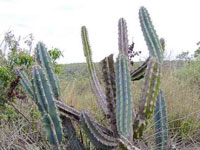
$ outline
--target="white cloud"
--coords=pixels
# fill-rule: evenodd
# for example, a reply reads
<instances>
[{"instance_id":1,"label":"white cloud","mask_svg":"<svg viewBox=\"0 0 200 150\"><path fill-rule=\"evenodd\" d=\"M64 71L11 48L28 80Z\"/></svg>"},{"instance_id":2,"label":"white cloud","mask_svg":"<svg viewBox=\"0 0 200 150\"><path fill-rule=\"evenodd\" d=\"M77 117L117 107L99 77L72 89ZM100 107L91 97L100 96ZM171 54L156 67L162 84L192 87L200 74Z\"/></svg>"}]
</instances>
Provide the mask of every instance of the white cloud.
<instances>
[{"instance_id":1,"label":"white cloud","mask_svg":"<svg viewBox=\"0 0 200 150\"><path fill-rule=\"evenodd\" d=\"M200 12L198 0L189 1L173 0L164 1L158 0L140 0L136 1L130 0L103 0L99 1L91 0L15 0L4 1L0 0L0 18L1 22L0 27L0 33L6 32L9 28L19 35L25 35L31 33L35 36L36 40L41 40L45 42L48 47L58 47L64 51L64 58L60 59L60 63L81 62L85 61L85 60L82 50L82 46L80 34L80 29L82 25L86 25L88 29L90 41L93 53L93 57L95 61L99 61L103 58L111 53L117 54L118 49L117 24L119 18L124 17L127 21L130 41L133 38L136 45L136 50L145 50L147 49L141 32L138 17L138 10L141 5L145 6L149 11L157 32L160 37L165 37L167 44L167 50L169 51L173 50L174 56L184 50L194 51L196 48L196 44L200 39L200 29L199 31L200 23L198 20ZM147 56L148 51L144 51L142 57Z\"/></svg>"}]
</instances>

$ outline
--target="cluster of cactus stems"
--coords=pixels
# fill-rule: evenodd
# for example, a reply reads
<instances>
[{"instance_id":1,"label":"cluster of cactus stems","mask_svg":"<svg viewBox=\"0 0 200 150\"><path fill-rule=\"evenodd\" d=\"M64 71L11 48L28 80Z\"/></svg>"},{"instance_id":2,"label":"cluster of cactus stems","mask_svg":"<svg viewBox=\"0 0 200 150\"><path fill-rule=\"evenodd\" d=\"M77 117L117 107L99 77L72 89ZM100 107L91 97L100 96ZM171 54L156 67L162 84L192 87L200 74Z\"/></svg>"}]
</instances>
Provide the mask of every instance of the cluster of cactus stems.
<instances>
[{"instance_id":1,"label":"cluster of cactus stems","mask_svg":"<svg viewBox=\"0 0 200 150\"><path fill-rule=\"evenodd\" d=\"M128 40L127 27L125 19L121 18L118 24L119 34L119 54L115 63L112 54L101 61L101 68L103 76L104 86L106 88L102 88L95 69L95 65L92 60L92 54L89 43L87 30L85 26L81 27L81 32L84 54L86 58L88 69L91 87L97 97L97 100L105 115L108 122L109 126L105 127L98 123L85 111L81 112L71 107L64 104L61 99L58 80L54 73L49 55L43 43L38 43L36 47L36 59L37 65L33 66L32 71L32 77L31 82L23 71L17 70L21 78L20 82L27 92L37 104L38 108L42 115L47 138L53 148L51 149L62 149L61 144L65 133L71 140L70 149L78 150L85 149L83 145L76 136L76 132L74 127L72 121L76 121L81 126L92 143L99 149L115 149L119 148L134 150L140 150L133 145L133 140L141 137L149 119L150 119L155 110L156 133L156 144L158 145L157 149L166 149L167 133L166 108L162 92L159 92L160 87L161 65L163 58L164 39L159 40L153 26L147 10L142 6L139 11L139 15L141 26L149 51L150 56L144 63L133 71L130 71L130 62L128 54L129 45L128 44ZM142 79L144 78L143 84L139 100L139 108L137 113L134 104L132 92L132 84L134 81Z\"/></svg>"}]
</instances>

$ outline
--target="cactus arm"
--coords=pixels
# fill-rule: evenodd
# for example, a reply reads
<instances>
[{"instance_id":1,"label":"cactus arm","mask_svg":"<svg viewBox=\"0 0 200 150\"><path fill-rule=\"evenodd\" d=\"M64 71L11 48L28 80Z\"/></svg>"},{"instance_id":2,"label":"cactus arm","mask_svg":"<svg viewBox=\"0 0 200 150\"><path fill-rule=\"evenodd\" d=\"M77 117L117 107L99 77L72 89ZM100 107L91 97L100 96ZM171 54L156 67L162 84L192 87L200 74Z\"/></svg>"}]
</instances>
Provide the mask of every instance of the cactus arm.
<instances>
[{"instance_id":1,"label":"cactus arm","mask_svg":"<svg viewBox=\"0 0 200 150\"><path fill-rule=\"evenodd\" d=\"M68 118L72 119L78 123L79 125L80 123L80 117L81 113L77 110L76 109L64 104L62 101L57 101L56 99L56 106L58 107L60 114ZM109 136L113 135L112 131L110 129L106 128L101 125L97 123L96 124L95 122L96 126L102 130L104 134L111 135Z\"/></svg>"},{"instance_id":2,"label":"cactus arm","mask_svg":"<svg viewBox=\"0 0 200 150\"><path fill-rule=\"evenodd\" d=\"M119 51L120 53L126 55L124 56L128 56L128 42L127 27L126 20L124 18L120 18L118 24L118 41Z\"/></svg>"},{"instance_id":3,"label":"cactus arm","mask_svg":"<svg viewBox=\"0 0 200 150\"><path fill-rule=\"evenodd\" d=\"M117 139L116 139L113 137L108 136L104 134L100 130L94 123L89 116L88 113L84 112L82 113L81 114L81 123L82 127L84 130L86 134L93 144L98 148L105 149L105 150L112 149L116 147L117 147Z\"/></svg>"},{"instance_id":4,"label":"cactus arm","mask_svg":"<svg viewBox=\"0 0 200 150\"><path fill-rule=\"evenodd\" d=\"M92 56L90 47L89 43L87 30L85 26L84 25L81 29L82 40L84 52L84 54L86 58L88 68L88 72L89 72L91 86L93 90L97 97L98 101L98 102L106 115L108 115L108 110L107 106L108 106L105 96L105 95L102 89L101 88L100 83L96 74L94 63L92 61Z\"/></svg>"},{"instance_id":5,"label":"cactus arm","mask_svg":"<svg viewBox=\"0 0 200 150\"><path fill-rule=\"evenodd\" d=\"M36 98L39 106L38 107L42 114L45 126L48 133L52 133L54 134L46 134L51 136L47 136L47 138L51 143L52 145L56 146L60 145L59 144L62 140L62 129L61 122L59 118L59 116L56 110L57 110L55 106L55 100L53 94L53 93L44 72L41 68L40 66L34 66L33 69L33 85ZM52 128L48 128L49 125ZM48 131L51 129L52 131ZM53 130L54 130L56 131L54 132ZM54 141L51 140L54 139Z\"/></svg>"},{"instance_id":6,"label":"cactus arm","mask_svg":"<svg viewBox=\"0 0 200 150\"><path fill-rule=\"evenodd\" d=\"M145 74L145 78L142 89L142 92L140 96L139 103L139 112L138 112L134 121L133 127L134 131L134 138L138 138L138 137L142 136L143 131L146 126L147 122L146 122L150 117L153 112L155 106L156 100L156 98L158 94L160 83L160 66L155 59L151 57L146 70Z\"/></svg>"},{"instance_id":7,"label":"cactus arm","mask_svg":"<svg viewBox=\"0 0 200 150\"><path fill-rule=\"evenodd\" d=\"M163 50L157 35L153 25L150 17L148 12L146 8L142 7L141 7L139 11L139 16L140 22L144 37L150 53L150 56L152 56L156 57L159 61L160 62L164 61L163 60Z\"/></svg>"},{"instance_id":8,"label":"cactus arm","mask_svg":"<svg viewBox=\"0 0 200 150\"><path fill-rule=\"evenodd\" d=\"M129 67L129 62L127 57L122 54L121 53L118 57L116 64L116 93L117 97L116 108L116 116L118 133L121 135L125 136L127 138L131 138L132 127L132 123L133 105L132 94L131 87L131 83Z\"/></svg>"},{"instance_id":9,"label":"cactus arm","mask_svg":"<svg viewBox=\"0 0 200 150\"><path fill-rule=\"evenodd\" d=\"M45 46L42 42L39 42L36 47L36 62L44 68L46 72L48 78L54 95L56 99L59 99L60 93L59 84L57 80L56 75L54 74L52 65L50 57Z\"/></svg>"},{"instance_id":10,"label":"cactus arm","mask_svg":"<svg viewBox=\"0 0 200 150\"><path fill-rule=\"evenodd\" d=\"M131 73L131 79L132 81L139 80L143 78L144 78L145 70L146 72L147 65L149 61L150 57L148 57L146 61L132 72Z\"/></svg>"},{"instance_id":11,"label":"cactus arm","mask_svg":"<svg viewBox=\"0 0 200 150\"><path fill-rule=\"evenodd\" d=\"M20 78L20 82L21 84L24 88L27 93L32 97L33 97L33 94L32 85L26 74L22 69L21 71L18 67L16 70L16 72L19 74Z\"/></svg>"},{"instance_id":12,"label":"cactus arm","mask_svg":"<svg viewBox=\"0 0 200 150\"><path fill-rule=\"evenodd\" d=\"M161 91L160 89L159 94L157 97L156 105L154 113L155 123L156 139L156 146L158 150L167 150L167 140L168 136L167 121L167 116L165 100L163 96L162 89Z\"/></svg>"},{"instance_id":13,"label":"cactus arm","mask_svg":"<svg viewBox=\"0 0 200 150\"><path fill-rule=\"evenodd\" d=\"M60 142L62 141L62 129L61 122L58 116L59 116L57 110L55 102L55 100L51 87L43 70L39 67L38 66L39 70L39 74L41 78L41 80L43 84L44 92L46 93L44 93L46 97L48 103L48 107L49 113L51 117L55 127L59 143Z\"/></svg>"},{"instance_id":14,"label":"cactus arm","mask_svg":"<svg viewBox=\"0 0 200 150\"><path fill-rule=\"evenodd\" d=\"M109 56L102 60L100 64L101 64L101 68L102 70L105 88L106 98L106 100L108 104L108 110L109 116L107 116L107 118L109 122L111 129L113 132L114 136L116 136L118 135L117 131L116 120L116 116L115 112L116 106L116 90L115 75L114 64L113 55L109 55Z\"/></svg>"}]
</instances>

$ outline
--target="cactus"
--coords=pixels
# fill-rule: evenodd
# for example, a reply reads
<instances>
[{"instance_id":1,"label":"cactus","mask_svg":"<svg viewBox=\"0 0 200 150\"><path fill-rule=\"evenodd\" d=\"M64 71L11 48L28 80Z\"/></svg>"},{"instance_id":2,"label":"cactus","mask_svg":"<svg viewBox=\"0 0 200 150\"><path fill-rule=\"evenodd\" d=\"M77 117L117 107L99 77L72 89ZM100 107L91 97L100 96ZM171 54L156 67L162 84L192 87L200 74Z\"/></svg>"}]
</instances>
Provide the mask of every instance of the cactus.
<instances>
[{"instance_id":1,"label":"cactus","mask_svg":"<svg viewBox=\"0 0 200 150\"><path fill-rule=\"evenodd\" d=\"M99 148L104 149L112 149L116 147L117 147L117 139L113 137L105 135L93 122L89 116L88 113L84 112L82 112L81 115L81 123L82 127L84 130L89 139L91 140L93 144Z\"/></svg>"},{"instance_id":2,"label":"cactus","mask_svg":"<svg viewBox=\"0 0 200 150\"><path fill-rule=\"evenodd\" d=\"M116 113L117 127L119 134L129 139L132 137L132 123L133 105L133 101L131 87L131 83L129 67L129 63L128 59L124 54L120 54L118 57L116 64L116 93L117 97L116 108Z\"/></svg>"},{"instance_id":3,"label":"cactus","mask_svg":"<svg viewBox=\"0 0 200 150\"><path fill-rule=\"evenodd\" d=\"M102 60L100 64L102 64L101 65L103 76L104 81L105 89L106 100L108 104L108 110L110 115L108 116L106 116L109 122L111 130L113 131L113 135L116 136L119 134L117 133L116 118L115 109L116 105L116 90L115 75L114 64L113 55L109 55L109 56Z\"/></svg>"},{"instance_id":4,"label":"cactus","mask_svg":"<svg viewBox=\"0 0 200 150\"><path fill-rule=\"evenodd\" d=\"M111 88L110 81L108 83L108 77L106 77L106 74L110 74L105 69L106 59L103 60L104 64L104 69L103 73L104 81L107 81L107 86L105 83L105 90L106 94L102 93L98 94L96 91L97 97L101 97L101 95L105 95L105 106L116 105L111 107L112 109L116 108L117 131L120 137L124 137L131 141L132 137L132 133L134 139L141 137L144 130L147 124L147 121L151 116L155 108L156 98L158 94L160 82L160 73L161 71L160 66L160 62L162 62L163 57L163 51L160 47L160 42L158 39L158 43L155 42L158 38L148 15L148 13L145 8L142 7L140 10L140 17L142 29L144 33L148 46L150 53L150 57L139 67L132 72L129 71L128 48L128 43L127 28L125 19L121 18L118 24L119 34L119 56L118 56L115 69L116 69L115 75L116 81L111 84L116 84L116 97L114 97L114 89ZM141 95L139 101L139 111L135 116L135 111L133 108L133 103L131 87L131 79L134 81L145 77ZM91 73L95 71L94 65L92 61L91 55L91 51L88 42L86 27L82 27L82 36L84 47L84 52L87 60L88 68L88 72L94 83L99 82L98 78L93 78ZM108 106L106 115L113 116L112 111L110 111ZM112 99L116 99L116 103L111 103ZM115 125L112 126L115 127Z\"/></svg>"},{"instance_id":5,"label":"cactus","mask_svg":"<svg viewBox=\"0 0 200 150\"><path fill-rule=\"evenodd\" d=\"M120 18L118 24L118 43L119 51L120 53L126 55L124 56L128 56L128 46L129 48L128 43L128 39L127 30L127 26L126 22L124 18Z\"/></svg>"},{"instance_id":6,"label":"cactus","mask_svg":"<svg viewBox=\"0 0 200 150\"><path fill-rule=\"evenodd\" d=\"M33 99L33 94L34 96L33 92L32 85L25 72L22 70L18 68L17 67L16 71L19 75L21 79L20 80L21 85L25 88L25 92L26 90L28 95L29 94Z\"/></svg>"},{"instance_id":7,"label":"cactus","mask_svg":"<svg viewBox=\"0 0 200 150\"><path fill-rule=\"evenodd\" d=\"M72 108L68 107L64 107L62 103L58 101L57 102L55 101L60 99L59 86L58 81L57 81L50 62L51 62L50 58L43 43L39 42L37 45L36 50L36 62L42 66L34 66L32 70L32 81L31 83L27 76L22 70L17 69L17 71L21 78L21 81L20 79L22 85L38 106L38 108L42 115L43 116L44 124L46 131L47 138L52 145L53 145L53 149L59 149L59 144L61 143L63 135L62 131L62 127L60 121L59 116L57 112L56 103L58 106L59 110L64 111L65 116L67 111L67 116L68 118L73 117L78 118L77 112ZM67 118L63 115L60 116L65 119L61 119L65 122L65 127L71 127L71 128L67 130L72 132L75 133L75 129L71 126L73 126L70 122L65 120ZM75 138L74 137L72 142L76 145L80 145L80 142ZM73 146L74 145L70 145L72 150ZM44 72L43 70L42 68L44 68Z\"/></svg>"},{"instance_id":8,"label":"cactus","mask_svg":"<svg viewBox=\"0 0 200 150\"><path fill-rule=\"evenodd\" d=\"M149 50L150 55L155 57L158 58L159 62L162 62L163 60L163 50L153 25L148 12L146 8L142 7L141 7L139 11L139 14L140 22L144 37Z\"/></svg>"},{"instance_id":9,"label":"cactus","mask_svg":"<svg viewBox=\"0 0 200 150\"><path fill-rule=\"evenodd\" d=\"M81 30L82 42L83 44L84 54L86 58L88 69L90 80L91 86L96 95L98 99L98 102L106 115L110 115L108 113L108 105L105 97L106 97L102 89L101 88L100 83L97 77L94 64L92 61L90 45L89 46L88 35L87 30L85 26L83 26Z\"/></svg>"},{"instance_id":10,"label":"cactus","mask_svg":"<svg viewBox=\"0 0 200 150\"><path fill-rule=\"evenodd\" d=\"M59 99L60 93L60 91L58 81L56 76L53 71L52 63L49 55L45 46L42 42L39 42L36 46L36 62L44 68L45 70L49 81L54 95L56 99Z\"/></svg>"},{"instance_id":11,"label":"cactus","mask_svg":"<svg viewBox=\"0 0 200 150\"><path fill-rule=\"evenodd\" d=\"M149 58L151 57L148 57L146 61L132 72L131 73L131 80L134 81L139 80L143 78L144 78L145 70L146 72L147 65L150 59Z\"/></svg>"},{"instance_id":12,"label":"cactus","mask_svg":"<svg viewBox=\"0 0 200 150\"><path fill-rule=\"evenodd\" d=\"M59 149L60 146L58 145L61 143L62 139L62 134L63 136L61 122L59 116L57 112L57 109L55 105L55 101L52 90L49 84L46 76L44 72L41 68L40 66L34 66L32 71L34 95L35 98L38 103L38 107L43 117L44 123L44 127L46 128L47 138L49 141L54 147L55 148Z\"/></svg>"},{"instance_id":13,"label":"cactus","mask_svg":"<svg viewBox=\"0 0 200 150\"><path fill-rule=\"evenodd\" d=\"M167 116L165 100L163 96L163 93L161 89L159 92L159 95L157 97L156 107L154 113L155 122L156 138L156 149L159 150L167 150L167 141L168 135L167 120Z\"/></svg>"},{"instance_id":14,"label":"cactus","mask_svg":"<svg viewBox=\"0 0 200 150\"><path fill-rule=\"evenodd\" d=\"M95 93L99 104L104 112L110 128L106 128L98 123L84 111L80 112L73 108L64 104L60 99L59 85L55 75L54 75L49 55L43 43L38 43L36 49L36 61L38 65L34 66L32 72L32 82L30 82L24 72L17 71L21 77L21 82L25 89L31 96L35 100L42 115L47 134L47 138L54 147L59 147L62 140L62 127L58 115L56 105L60 112L67 135L72 134L72 143L70 147L72 149L85 149L76 136L75 130L71 121L73 120L80 124L83 129L90 140L98 149L115 149L119 147L126 149L136 150L138 148L133 145L132 140L141 137L149 119L154 111L156 103L156 99L158 95L160 86L161 64L163 60L164 43L161 39L160 42L154 29L149 15L147 11L144 7L141 7L139 13L140 21L142 29L149 51L150 57L140 66L130 73L128 54L128 42L127 27L125 19L121 18L118 23L118 29L119 53L115 66L112 54L101 61L101 65L105 88L100 85L100 81L97 77L95 65L92 61L92 55L89 43L87 30L85 26L81 27L81 32L84 54L86 58L91 87ZM136 114L132 94L131 81L139 80L144 77L144 81L139 99L139 110ZM156 107L156 110L161 109L160 105L164 105L162 97ZM156 118L160 117L165 114L163 110L163 114L159 114ZM162 143L166 137L163 133L163 139ZM162 130L166 130L164 124ZM157 126L161 126L159 123Z\"/></svg>"},{"instance_id":15,"label":"cactus","mask_svg":"<svg viewBox=\"0 0 200 150\"><path fill-rule=\"evenodd\" d=\"M139 110L134 121L133 127L134 133L133 132L134 139L141 137L144 130L147 124L146 120L150 119L151 115L153 112L155 106L156 100L156 98L158 94L160 82L160 67L158 63L155 59L151 57L148 64L147 69L145 73L145 78L142 89L139 101Z\"/></svg>"},{"instance_id":16,"label":"cactus","mask_svg":"<svg viewBox=\"0 0 200 150\"><path fill-rule=\"evenodd\" d=\"M71 119L68 118L64 116L62 116L63 123L62 123L64 128L64 132L66 132L67 137L68 135L69 143L68 141L70 149L71 150L84 150L84 146L79 140L76 135L76 131L72 123Z\"/></svg>"}]
</instances>

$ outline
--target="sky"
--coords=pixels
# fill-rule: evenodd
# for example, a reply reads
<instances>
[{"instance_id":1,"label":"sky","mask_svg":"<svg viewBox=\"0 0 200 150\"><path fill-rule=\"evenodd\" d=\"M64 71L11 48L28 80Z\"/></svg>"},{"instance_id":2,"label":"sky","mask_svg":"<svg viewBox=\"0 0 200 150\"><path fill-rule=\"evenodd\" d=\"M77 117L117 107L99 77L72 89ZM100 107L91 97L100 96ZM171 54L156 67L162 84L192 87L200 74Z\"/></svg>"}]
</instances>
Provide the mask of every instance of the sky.
<instances>
[{"instance_id":1,"label":"sky","mask_svg":"<svg viewBox=\"0 0 200 150\"><path fill-rule=\"evenodd\" d=\"M143 6L147 8L151 16L153 23L158 35L166 39L166 57L173 59L178 54L184 51L188 51L192 54L197 48L196 43L200 41L200 0L0 0L0 42L6 32L10 30L17 35L25 36L31 33L33 34L35 44L39 41L43 41L49 49L53 47L59 48L63 53L64 57L58 60L59 63L70 63L85 62L81 39L81 26L86 26L88 30L89 38L93 56L93 60L97 62L112 53L116 57L118 53L118 20L122 17L126 19L128 28L129 40L130 44L134 40L136 51L142 51L142 55L136 60L145 59L148 55L147 47L143 37L139 22L138 13L140 7Z\"/></svg>"}]
</instances>

